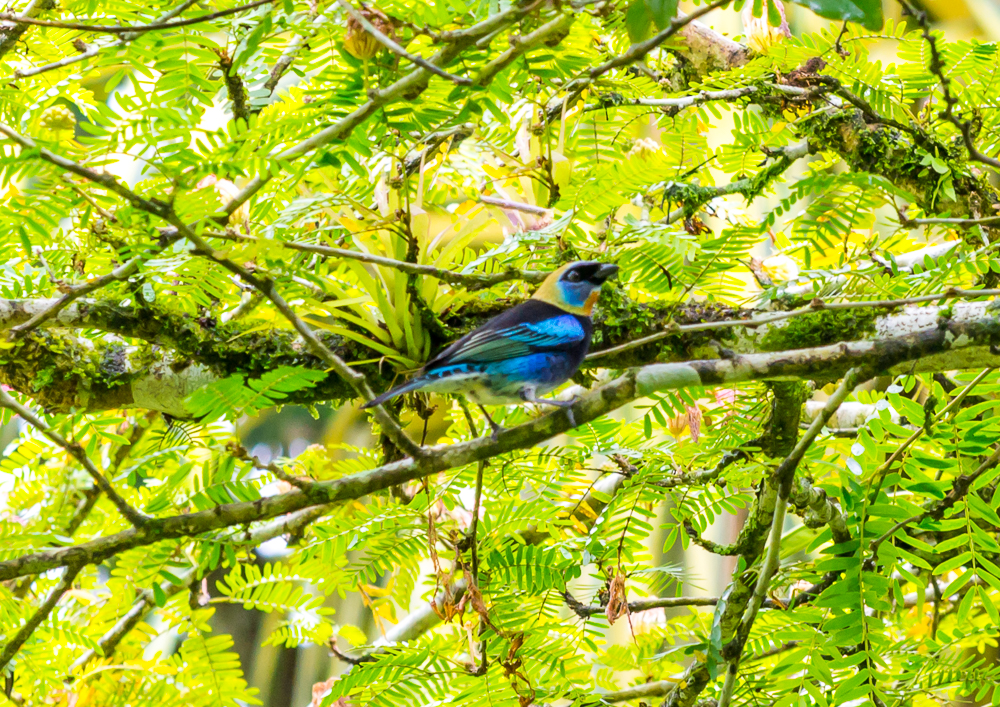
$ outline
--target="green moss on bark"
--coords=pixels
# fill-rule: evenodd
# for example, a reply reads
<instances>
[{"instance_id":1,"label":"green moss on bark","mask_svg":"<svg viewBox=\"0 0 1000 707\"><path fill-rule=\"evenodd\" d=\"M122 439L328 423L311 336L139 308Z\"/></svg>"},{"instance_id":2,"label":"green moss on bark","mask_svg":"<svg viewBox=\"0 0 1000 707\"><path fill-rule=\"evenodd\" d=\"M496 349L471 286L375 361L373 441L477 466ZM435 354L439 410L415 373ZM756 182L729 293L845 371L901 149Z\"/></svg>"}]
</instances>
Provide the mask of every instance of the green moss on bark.
<instances>
[{"instance_id":1,"label":"green moss on bark","mask_svg":"<svg viewBox=\"0 0 1000 707\"><path fill-rule=\"evenodd\" d=\"M809 348L844 341L852 341L862 339L875 332L875 321L879 313L872 309L833 311L825 310L803 315L789 319L784 325L772 325L762 338L760 343L762 351L776 351Z\"/></svg>"}]
</instances>

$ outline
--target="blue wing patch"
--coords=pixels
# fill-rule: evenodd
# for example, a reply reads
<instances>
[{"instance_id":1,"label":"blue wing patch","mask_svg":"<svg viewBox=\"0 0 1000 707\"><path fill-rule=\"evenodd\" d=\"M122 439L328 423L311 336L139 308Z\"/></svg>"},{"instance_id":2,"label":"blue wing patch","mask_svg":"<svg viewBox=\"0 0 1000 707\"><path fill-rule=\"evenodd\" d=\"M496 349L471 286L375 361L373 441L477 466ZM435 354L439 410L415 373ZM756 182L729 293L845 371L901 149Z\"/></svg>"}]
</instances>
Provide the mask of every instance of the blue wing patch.
<instances>
[{"instance_id":1,"label":"blue wing patch","mask_svg":"<svg viewBox=\"0 0 1000 707\"><path fill-rule=\"evenodd\" d=\"M504 360L527 355L540 350L547 350L573 346L583 341L587 335L576 316L566 315L554 317L533 323L524 323L501 329L485 330L473 334L456 350L449 353L447 359L451 364L462 361L477 362L487 362Z\"/></svg>"}]
</instances>

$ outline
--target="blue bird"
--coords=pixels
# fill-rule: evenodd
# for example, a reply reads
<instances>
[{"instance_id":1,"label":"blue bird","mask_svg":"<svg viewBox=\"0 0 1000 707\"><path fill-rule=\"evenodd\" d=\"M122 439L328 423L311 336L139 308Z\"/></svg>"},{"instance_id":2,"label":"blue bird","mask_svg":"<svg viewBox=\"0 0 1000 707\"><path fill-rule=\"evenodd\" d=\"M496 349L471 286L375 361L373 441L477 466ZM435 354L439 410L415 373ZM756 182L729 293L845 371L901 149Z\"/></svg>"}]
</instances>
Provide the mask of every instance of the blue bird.
<instances>
[{"instance_id":1,"label":"blue bird","mask_svg":"<svg viewBox=\"0 0 1000 707\"><path fill-rule=\"evenodd\" d=\"M378 405L399 395L414 391L464 395L479 405L490 424L495 438L501 430L482 406L486 404L506 404L528 402L568 408L573 402L542 399L537 397L562 385L578 370L588 352L592 336L591 314L604 282L618 271L618 266L588 261L568 263L549 275L530 299L497 316L444 349L427 363L416 377L378 396L364 405L363 409ZM571 410L567 410L571 424L576 426Z\"/></svg>"}]
</instances>

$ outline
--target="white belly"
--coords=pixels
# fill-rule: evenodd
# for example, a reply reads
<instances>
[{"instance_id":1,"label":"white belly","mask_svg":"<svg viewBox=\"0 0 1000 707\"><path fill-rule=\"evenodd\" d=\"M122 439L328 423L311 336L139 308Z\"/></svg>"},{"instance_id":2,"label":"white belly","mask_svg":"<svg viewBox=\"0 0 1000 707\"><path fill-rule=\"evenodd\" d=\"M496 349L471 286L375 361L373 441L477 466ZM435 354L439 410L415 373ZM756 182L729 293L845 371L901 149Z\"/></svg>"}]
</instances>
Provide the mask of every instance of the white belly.
<instances>
[{"instance_id":1,"label":"white belly","mask_svg":"<svg viewBox=\"0 0 1000 707\"><path fill-rule=\"evenodd\" d=\"M457 394L462 395L479 404L494 405L519 404L524 402L521 392L525 387L524 383L508 384L502 387L488 384L488 378L480 373L452 375L421 387L422 391L434 392L444 394ZM536 387L536 393L540 394L550 391L550 386Z\"/></svg>"}]
</instances>

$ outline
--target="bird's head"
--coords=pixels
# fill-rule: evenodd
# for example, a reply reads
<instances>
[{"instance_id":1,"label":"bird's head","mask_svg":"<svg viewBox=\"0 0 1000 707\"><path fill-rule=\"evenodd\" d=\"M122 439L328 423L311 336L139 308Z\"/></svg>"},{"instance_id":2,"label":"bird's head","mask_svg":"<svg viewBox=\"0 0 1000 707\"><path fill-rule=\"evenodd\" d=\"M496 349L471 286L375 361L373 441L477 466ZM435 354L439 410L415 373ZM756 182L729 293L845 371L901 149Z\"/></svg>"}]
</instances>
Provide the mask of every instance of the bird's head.
<instances>
[{"instance_id":1,"label":"bird's head","mask_svg":"<svg viewBox=\"0 0 1000 707\"><path fill-rule=\"evenodd\" d=\"M617 265L600 263L591 261L581 261L567 264L550 274L534 294L532 298L543 301L575 314L589 316L599 296L602 284L608 279L616 274L619 269Z\"/></svg>"}]
</instances>

